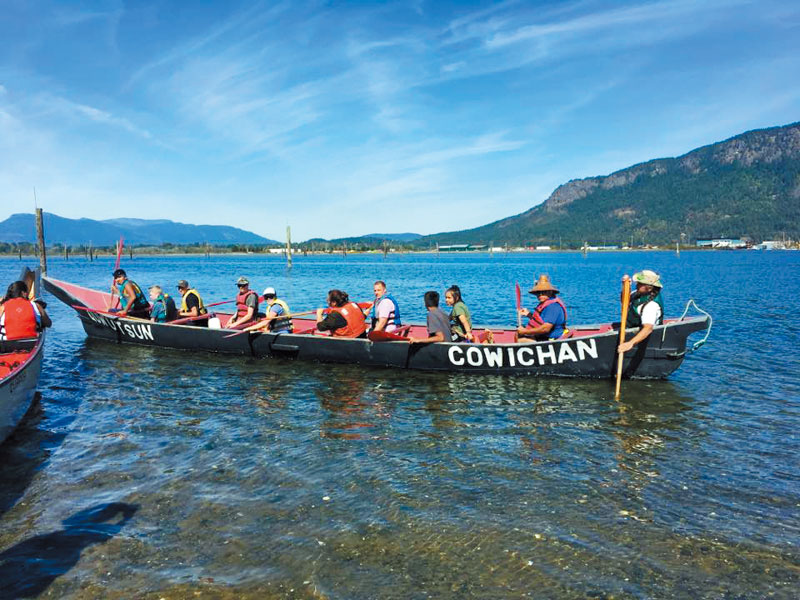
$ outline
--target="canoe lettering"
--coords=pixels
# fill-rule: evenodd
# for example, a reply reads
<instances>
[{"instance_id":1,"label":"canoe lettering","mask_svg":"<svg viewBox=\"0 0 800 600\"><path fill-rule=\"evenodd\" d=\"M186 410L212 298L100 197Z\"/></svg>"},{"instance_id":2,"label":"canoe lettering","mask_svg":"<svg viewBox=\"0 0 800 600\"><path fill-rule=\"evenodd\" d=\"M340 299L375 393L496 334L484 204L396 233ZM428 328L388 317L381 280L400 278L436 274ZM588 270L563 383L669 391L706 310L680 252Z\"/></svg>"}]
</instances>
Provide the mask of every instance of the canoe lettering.
<instances>
[{"instance_id":1,"label":"canoe lettering","mask_svg":"<svg viewBox=\"0 0 800 600\"><path fill-rule=\"evenodd\" d=\"M109 329L118 331L128 337L143 340L149 340L154 341L154 337L150 325L142 323L123 323L117 320L92 312L86 312L85 315L96 324Z\"/></svg>"},{"instance_id":2,"label":"canoe lettering","mask_svg":"<svg viewBox=\"0 0 800 600\"><path fill-rule=\"evenodd\" d=\"M531 367L536 365L561 364L567 362L579 362L589 358L598 358L598 352L595 339L585 340L577 340L572 344L568 342L538 346L504 347L472 346L466 347L455 345L448 347L448 358L451 364L459 367L463 366L501 368L505 366L512 367L519 365L523 367Z\"/></svg>"}]
</instances>

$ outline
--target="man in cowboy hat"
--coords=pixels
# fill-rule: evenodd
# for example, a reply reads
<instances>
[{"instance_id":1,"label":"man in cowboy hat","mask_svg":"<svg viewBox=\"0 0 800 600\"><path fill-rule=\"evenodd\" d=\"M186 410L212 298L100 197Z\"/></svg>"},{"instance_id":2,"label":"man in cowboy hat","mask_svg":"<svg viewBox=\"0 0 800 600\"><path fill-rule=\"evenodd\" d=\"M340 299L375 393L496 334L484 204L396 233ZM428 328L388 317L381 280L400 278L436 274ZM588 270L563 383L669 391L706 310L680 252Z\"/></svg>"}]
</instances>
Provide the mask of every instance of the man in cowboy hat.
<instances>
[{"instance_id":1,"label":"man in cowboy hat","mask_svg":"<svg viewBox=\"0 0 800 600\"><path fill-rule=\"evenodd\" d=\"M539 278L537 282L529 292L537 297L539 304L533 311L523 308L518 309L521 315L530 317L527 325L518 327L516 334L516 341L523 342L544 341L550 339L556 339L568 336L567 321L567 308L557 296L559 290L552 285L547 275L543 274Z\"/></svg>"},{"instance_id":2,"label":"man in cowboy hat","mask_svg":"<svg viewBox=\"0 0 800 600\"><path fill-rule=\"evenodd\" d=\"M661 294L662 285L659 274L650 270L644 270L634 274L633 279L637 290L631 294L630 303L630 308L627 314L626 328L640 327L639 331L629 340L619 345L618 350L621 354L626 352L642 341L648 338L654 327L663 323L664 306ZM623 283L631 280L626 274L623 278Z\"/></svg>"}]
</instances>

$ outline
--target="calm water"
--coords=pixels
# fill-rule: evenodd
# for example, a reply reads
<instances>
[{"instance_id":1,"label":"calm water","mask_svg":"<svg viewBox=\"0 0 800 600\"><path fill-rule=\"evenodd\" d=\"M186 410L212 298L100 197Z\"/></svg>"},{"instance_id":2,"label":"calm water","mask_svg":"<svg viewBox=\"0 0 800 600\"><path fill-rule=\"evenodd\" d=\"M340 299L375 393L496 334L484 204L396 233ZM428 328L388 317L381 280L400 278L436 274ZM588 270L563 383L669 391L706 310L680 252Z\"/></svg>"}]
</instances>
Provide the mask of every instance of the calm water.
<instances>
[{"instance_id":1,"label":"calm water","mask_svg":"<svg viewBox=\"0 0 800 600\"><path fill-rule=\"evenodd\" d=\"M272 284L296 311L317 307L330 287L343 287L356 299L369 299L373 280L386 279L408 320L423 321L422 292L459 283L477 323L513 324L515 280L528 287L539 272L547 272L561 289L574 323L612 320L617 313L620 275L648 266L663 273L669 315L679 315L690 296L715 317L711 340L666 381L623 383L623 401L613 402L613 382L428 374L174 352L88 341L73 312L49 296L54 327L48 340L38 413L0 450L0 597L117 598L517 598L522 596L556 598L795 598L800 590L799 379L800 252L663 252L511 255L297 257L291 273L277 257L126 259L122 264L142 286L188 278L210 302L231 298L238 275L248 274L258 290ZM109 285L112 259L94 261L50 259L50 275L98 288ZM19 261L0 259L0 282L17 276Z\"/></svg>"}]
</instances>

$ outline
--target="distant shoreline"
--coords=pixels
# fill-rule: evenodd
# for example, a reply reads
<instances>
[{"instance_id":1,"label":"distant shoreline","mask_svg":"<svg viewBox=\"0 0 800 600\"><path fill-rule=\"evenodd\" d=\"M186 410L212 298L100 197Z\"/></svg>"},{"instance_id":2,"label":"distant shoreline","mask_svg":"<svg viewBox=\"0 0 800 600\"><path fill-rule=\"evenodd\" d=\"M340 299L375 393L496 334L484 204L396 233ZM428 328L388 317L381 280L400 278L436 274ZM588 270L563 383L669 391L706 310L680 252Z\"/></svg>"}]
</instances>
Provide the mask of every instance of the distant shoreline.
<instances>
[{"instance_id":1,"label":"distant shoreline","mask_svg":"<svg viewBox=\"0 0 800 600\"><path fill-rule=\"evenodd\" d=\"M562 250L517 250L492 252L484 251L451 251L437 252L433 250L406 250L389 252L388 255L424 255L439 256L518 255L535 254L539 255L584 253L582 249L564 249ZM285 254L257 252L222 252L198 253L143 253L134 253L133 260L137 258L165 258L178 257L182 258L193 257L201 258L212 257L255 257L285 260ZM644 248L587 250L587 254L629 253L634 252L676 252L675 248L660 247L656 248ZM38 262L38 256L31 254L24 254L0 253L0 259L17 260L21 262ZM680 252L742 252L748 249L711 248L681 247ZM291 253L293 258L303 258L311 256L343 256L342 252L299 251ZM383 251L358 251L348 250L347 255L370 255L383 256ZM70 254L68 261L81 261L90 262L84 253ZM116 254L101 254L95 256L93 260L116 260ZM47 256L49 261L65 261L63 254L55 252ZM131 260L129 254L125 253L122 260ZM772 252L781 250L768 250L750 249L765 252Z\"/></svg>"}]
</instances>

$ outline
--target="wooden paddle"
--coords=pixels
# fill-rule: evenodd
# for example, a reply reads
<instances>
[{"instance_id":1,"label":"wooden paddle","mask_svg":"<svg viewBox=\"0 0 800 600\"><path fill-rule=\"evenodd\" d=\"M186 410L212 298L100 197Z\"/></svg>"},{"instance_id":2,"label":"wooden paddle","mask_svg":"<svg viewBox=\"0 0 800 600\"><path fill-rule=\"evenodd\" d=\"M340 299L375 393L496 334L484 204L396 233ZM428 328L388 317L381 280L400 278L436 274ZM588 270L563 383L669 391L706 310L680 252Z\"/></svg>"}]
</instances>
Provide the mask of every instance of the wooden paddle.
<instances>
[{"instance_id":1,"label":"wooden paddle","mask_svg":"<svg viewBox=\"0 0 800 600\"><path fill-rule=\"evenodd\" d=\"M202 315L186 317L166 322L168 324L173 325L180 324L184 324L193 321L208 319L214 315L211 313L206 313Z\"/></svg>"},{"instance_id":2,"label":"wooden paddle","mask_svg":"<svg viewBox=\"0 0 800 600\"><path fill-rule=\"evenodd\" d=\"M628 278L623 279L622 300L622 305L620 327L620 344L625 343L626 326L630 297L630 282ZM615 396L615 400L619 400L621 393L621 382L624 358L624 353L618 351L618 364L616 380Z\"/></svg>"},{"instance_id":3,"label":"wooden paddle","mask_svg":"<svg viewBox=\"0 0 800 600\"><path fill-rule=\"evenodd\" d=\"M138 317L131 316L127 315L121 315L117 313L95 309L79 305L70 305L73 309L82 311L95 313L110 317L132 319L130 320L148 321L149 323L149 319Z\"/></svg>"},{"instance_id":4,"label":"wooden paddle","mask_svg":"<svg viewBox=\"0 0 800 600\"><path fill-rule=\"evenodd\" d=\"M291 318L316 313L316 310L310 310L301 312L293 313L286 315L279 315L274 317L266 318L246 328L222 337L228 338L245 333L248 333L259 329L267 325L272 320L287 318Z\"/></svg>"},{"instance_id":5,"label":"wooden paddle","mask_svg":"<svg viewBox=\"0 0 800 600\"><path fill-rule=\"evenodd\" d=\"M371 331L367 336L370 341L374 342L397 341L402 341L406 342L410 339L408 337L389 332L382 331Z\"/></svg>"},{"instance_id":6,"label":"wooden paddle","mask_svg":"<svg viewBox=\"0 0 800 600\"><path fill-rule=\"evenodd\" d=\"M521 319L522 315L520 314L521 306L521 289L518 281L515 285L515 292L516 306L517 316L518 328L521 327Z\"/></svg>"}]
</instances>

